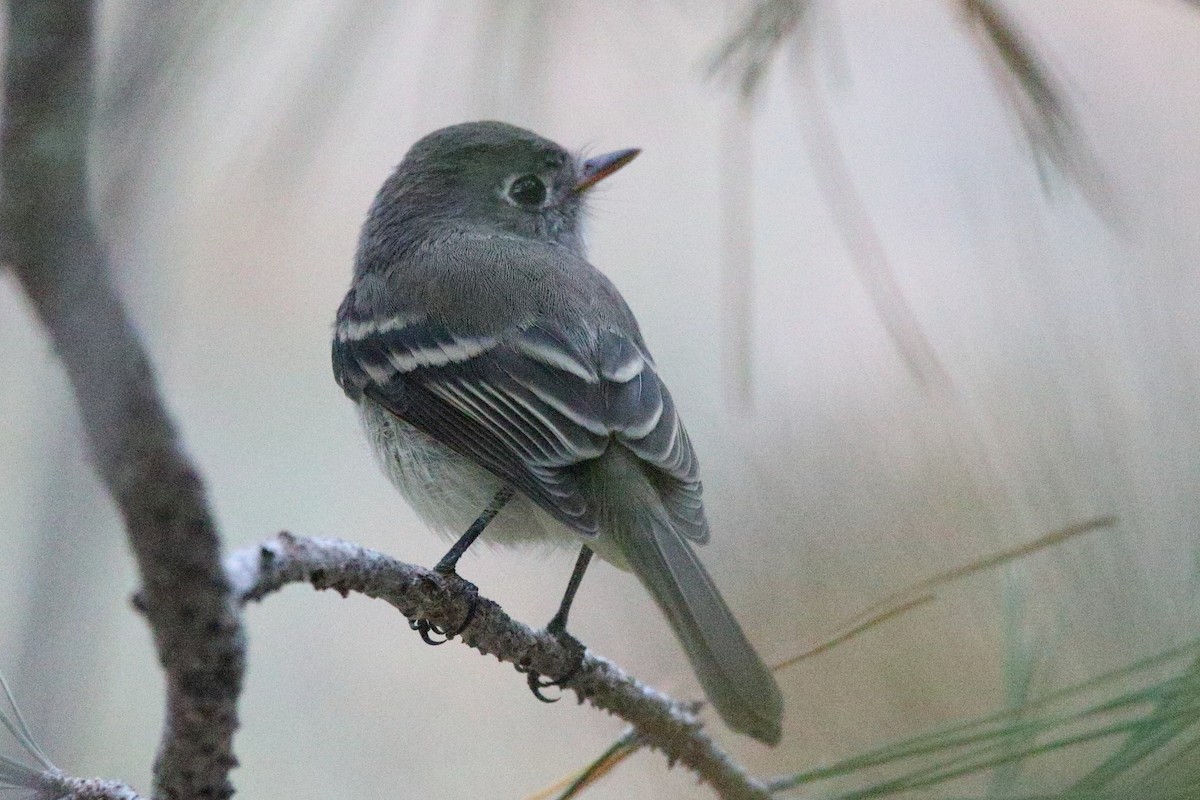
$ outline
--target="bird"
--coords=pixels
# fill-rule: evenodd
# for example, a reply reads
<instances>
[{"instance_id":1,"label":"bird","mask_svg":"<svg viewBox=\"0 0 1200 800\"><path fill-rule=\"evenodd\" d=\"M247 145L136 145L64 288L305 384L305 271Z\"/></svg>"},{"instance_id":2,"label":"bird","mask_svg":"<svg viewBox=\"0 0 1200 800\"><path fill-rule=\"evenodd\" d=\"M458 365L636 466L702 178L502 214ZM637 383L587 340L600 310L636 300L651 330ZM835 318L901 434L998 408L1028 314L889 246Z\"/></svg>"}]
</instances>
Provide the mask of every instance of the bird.
<instances>
[{"instance_id":1,"label":"bird","mask_svg":"<svg viewBox=\"0 0 1200 800\"><path fill-rule=\"evenodd\" d=\"M694 551L710 539L696 452L631 310L612 282L588 260L582 231L589 190L631 161L641 151L629 148L586 159L526 129L494 120L457 124L434 131L414 143L374 197L359 237L351 286L337 312L332 341L333 374L345 394L356 403L367 436L387 475L427 526L456 543L436 569L452 574L459 558L484 531L492 544L547 542L581 547L567 590L546 631L567 639L567 614L593 553L636 576L670 623L708 699L729 728L774 746L781 737L782 699L775 679L753 648ZM563 684L570 676L532 686Z\"/></svg>"}]
</instances>

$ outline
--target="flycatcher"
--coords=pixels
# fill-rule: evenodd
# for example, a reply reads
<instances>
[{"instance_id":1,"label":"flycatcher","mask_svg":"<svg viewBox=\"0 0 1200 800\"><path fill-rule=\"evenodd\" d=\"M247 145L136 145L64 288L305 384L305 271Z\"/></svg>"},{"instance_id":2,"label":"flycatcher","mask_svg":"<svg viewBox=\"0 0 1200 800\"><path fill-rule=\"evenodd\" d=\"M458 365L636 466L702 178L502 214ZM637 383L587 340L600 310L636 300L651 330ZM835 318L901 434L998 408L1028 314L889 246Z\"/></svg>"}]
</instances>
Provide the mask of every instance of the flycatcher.
<instances>
[{"instance_id":1,"label":"flycatcher","mask_svg":"<svg viewBox=\"0 0 1200 800\"><path fill-rule=\"evenodd\" d=\"M417 141L377 194L362 230L351 287L339 309L332 346L336 380L358 406L370 439L391 480L431 529L459 540L437 567L447 573L482 529L497 544L546 539L582 547L566 596L547 630L566 637L567 612L592 552L638 577L672 625L713 707L730 727L772 745L779 740L782 702L775 680L753 649L692 549L708 540L696 454L630 310L612 283L587 260L581 229L587 190L637 156L633 148L583 160L534 133L496 121L446 127Z\"/></svg>"}]
</instances>

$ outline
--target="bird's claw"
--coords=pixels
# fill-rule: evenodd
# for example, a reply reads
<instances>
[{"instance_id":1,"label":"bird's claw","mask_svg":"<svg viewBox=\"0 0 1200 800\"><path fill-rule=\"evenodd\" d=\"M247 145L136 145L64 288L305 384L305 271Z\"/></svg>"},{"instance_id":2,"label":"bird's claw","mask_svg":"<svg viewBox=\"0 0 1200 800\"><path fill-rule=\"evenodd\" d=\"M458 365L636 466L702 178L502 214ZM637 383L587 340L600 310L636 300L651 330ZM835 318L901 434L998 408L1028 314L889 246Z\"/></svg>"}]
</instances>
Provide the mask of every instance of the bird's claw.
<instances>
[{"instance_id":1,"label":"bird's claw","mask_svg":"<svg viewBox=\"0 0 1200 800\"><path fill-rule=\"evenodd\" d=\"M538 700L545 703L555 703L562 697L547 697L541 690L554 686L561 687L574 678L582 666L586 649L581 642L569 634L563 629L556 629L553 625L546 628L560 644L573 652L576 657L572 666L557 678L553 679L546 678L524 665L516 666L517 672L527 673L527 684L531 691Z\"/></svg>"},{"instance_id":2,"label":"bird's claw","mask_svg":"<svg viewBox=\"0 0 1200 800\"><path fill-rule=\"evenodd\" d=\"M461 623L452 630L431 623L425 619L409 620L410 629L417 631L425 643L432 646L437 646L443 644L461 633L470 625L477 611L479 599L477 591L473 584L464 581L469 589L470 603L467 613ZM438 639L433 636L443 637Z\"/></svg>"}]
</instances>

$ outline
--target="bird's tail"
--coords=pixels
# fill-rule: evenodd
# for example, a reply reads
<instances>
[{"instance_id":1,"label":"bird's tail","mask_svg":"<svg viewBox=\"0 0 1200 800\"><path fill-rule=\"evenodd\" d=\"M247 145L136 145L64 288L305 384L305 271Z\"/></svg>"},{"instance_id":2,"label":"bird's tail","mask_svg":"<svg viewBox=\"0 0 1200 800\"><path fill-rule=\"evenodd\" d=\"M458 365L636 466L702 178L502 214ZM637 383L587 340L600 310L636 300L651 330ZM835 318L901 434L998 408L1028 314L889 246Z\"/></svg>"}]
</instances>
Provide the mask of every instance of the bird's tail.
<instances>
[{"instance_id":1,"label":"bird's tail","mask_svg":"<svg viewBox=\"0 0 1200 800\"><path fill-rule=\"evenodd\" d=\"M678 637L709 700L729 727L773 746L781 736L782 699L775 679L752 647L688 542L674 529L656 491L630 454L620 453L621 448L612 446L601 460L605 487L612 501L605 510L605 534L613 536L624 559L661 608Z\"/></svg>"}]
</instances>

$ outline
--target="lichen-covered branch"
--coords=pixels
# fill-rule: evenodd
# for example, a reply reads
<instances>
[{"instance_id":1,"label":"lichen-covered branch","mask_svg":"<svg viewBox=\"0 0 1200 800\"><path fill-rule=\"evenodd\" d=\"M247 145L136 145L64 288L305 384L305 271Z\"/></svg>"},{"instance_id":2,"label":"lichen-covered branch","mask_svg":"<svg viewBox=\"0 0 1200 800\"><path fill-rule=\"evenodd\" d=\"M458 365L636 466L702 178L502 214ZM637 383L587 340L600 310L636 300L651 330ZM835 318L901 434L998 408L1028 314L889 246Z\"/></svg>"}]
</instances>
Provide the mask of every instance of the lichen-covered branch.
<instances>
[{"instance_id":1,"label":"lichen-covered branch","mask_svg":"<svg viewBox=\"0 0 1200 800\"><path fill-rule=\"evenodd\" d=\"M157 391L150 364L112 284L105 253L94 230L88 202L87 143L92 102L93 22L90 4L69 0L23 0L9 3L3 129L0 154L3 194L0 200L0 249L48 332L72 384L96 468L123 517L141 575L145 610L166 675L167 717L155 769L155 797L172 800L225 798L233 793L227 774L235 762L231 747L243 668L243 648L238 611L221 567L219 541L198 474L182 450Z\"/></svg>"},{"instance_id":2,"label":"lichen-covered branch","mask_svg":"<svg viewBox=\"0 0 1200 800\"><path fill-rule=\"evenodd\" d=\"M225 567L238 597L245 601L258 600L290 583L309 583L317 589L332 589L344 594L353 591L386 601L411 620L424 619L447 630L458 627L471 606L472 586L456 576L446 576L344 541L301 538L283 532L271 541L229 555ZM695 772L724 798L743 800L769 797L766 788L723 752L702 729L694 705L681 703L637 681L612 662L588 652L579 670L563 686L595 707L630 722L638 731L639 740ZM562 676L574 665L577 654L551 636L512 619L494 602L479 596L474 617L461 635L463 642L481 652L545 676Z\"/></svg>"},{"instance_id":3,"label":"lichen-covered branch","mask_svg":"<svg viewBox=\"0 0 1200 800\"><path fill-rule=\"evenodd\" d=\"M37 800L144 800L133 789L118 781L98 779L83 779L71 777L57 771L52 771L41 775L35 785L31 787L36 793Z\"/></svg>"}]
</instances>

